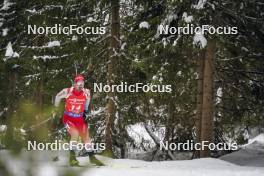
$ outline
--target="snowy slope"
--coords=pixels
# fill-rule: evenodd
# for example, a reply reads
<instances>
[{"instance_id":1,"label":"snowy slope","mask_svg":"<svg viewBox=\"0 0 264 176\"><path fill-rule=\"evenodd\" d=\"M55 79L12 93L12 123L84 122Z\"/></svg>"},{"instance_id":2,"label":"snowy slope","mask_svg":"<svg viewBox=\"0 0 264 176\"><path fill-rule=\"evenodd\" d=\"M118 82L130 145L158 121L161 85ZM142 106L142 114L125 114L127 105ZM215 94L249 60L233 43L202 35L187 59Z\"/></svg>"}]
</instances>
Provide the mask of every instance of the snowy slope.
<instances>
[{"instance_id":1,"label":"snowy slope","mask_svg":"<svg viewBox=\"0 0 264 176\"><path fill-rule=\"evenodd\" d=\"M249 140L248 144L244 145L239 151L231 153L232 154L225 155L221 157L222 160L229 161L229 162L244 166L249 166L264 167L264 134L260 134L254 138Z\"/></svg>"},{"instance_id":2,"label":"snowy slope","mask_svg":"<svg viewBox=\"0 0 264 176\"><path fill-rule=\"evenodd\" d=\"M217 159L209 159L211 158L203 159L176 161L150 162L126 159L111 159L100 156L96 156L107 164L107 166L98 168L90 165L88 157L79 157L78 159L82 165L87 165L87 167L76 168L68 167L67 162L68 159L65 153L60 153L60 160L56 162L51 161L52 157L56 155L56 152L44 151L31 152L25 151L18 157L11 156L10 152L1 150L0 153L1 158L0 159L12 174L22 176L32 172L33 175L48 176L64 175L66 173L74 173L74 175L89 176L150 176L173 176L177 175L186 176L212 176L210 175L219 176L264 176L264 167L255 167L241 166Z\"/></svg>"},{"instance_id":3,"label":"snowy slope","mask_svg":"<svg viewBox=\"0 0 264 176\"><path fill-rule=\"evenodd\" d=\"M108 167L97 169L92 169L84 172L80 175L88 175L113 176L120 176L124 175L127 176L149 176L147 175L156 176L173 176L177 175L186 176L212 176L210 175L219 176L242 176L240 175L247 176L264 176L264 168L246 167L239 166L235 165L216 159L211 159L206 159L189 160L181 161L174 161L152 162L148 162L133 160L109 160L110 167Z\"/></svg>"},{"instance_id":4,"label":"snowy slope","mask_svg":"<svg viewBox=\"0 0 264 176\"><path fill-rule=\"evenodd\" d=\"M242 149L237 152L232 153L227 155L222 156L221 159L229 162L237 164L243 166L251 166L260 167L264 167L264 151L254 150L250 149L244 150L246 149Z\"/></svg>"}]
</instances>

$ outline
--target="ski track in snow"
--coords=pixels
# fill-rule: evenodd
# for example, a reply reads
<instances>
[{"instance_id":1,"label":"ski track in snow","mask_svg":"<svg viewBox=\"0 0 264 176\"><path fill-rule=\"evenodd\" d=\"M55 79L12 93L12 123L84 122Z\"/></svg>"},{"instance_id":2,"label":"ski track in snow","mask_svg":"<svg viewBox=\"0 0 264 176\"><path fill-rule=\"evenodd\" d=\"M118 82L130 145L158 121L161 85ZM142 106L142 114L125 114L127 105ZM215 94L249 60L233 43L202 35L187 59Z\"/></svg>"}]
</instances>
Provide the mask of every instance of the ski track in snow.
<instances>
[{"instance_id":1,"label":"ski track in snow","mask_svg":"<svg viewBox=\"0 0 264 176\"><path fill-rule=\"evenodd\" d=\"M264 175L264 168L245 167L239 166L217 159L212 159L208 158L206 159L202 159L179 161L173 161L153 162L149 162L133 160L110 160L110 167L105 167L97 169L93 169L85 171L81 174L82 176L89 175L112 176L112 175L121 176L123 175L128 176L147 176L149 175L154 176L158 176L162 175L167 176L173 176L177 175L186 176L212 176L210 175L219 176L242 176L240 175L247 176L260 176Z\"/></svg>"},{"instance_id":2,"label":"ski track in snow","mask_svg":"<svg viewBox=\"0 0 264 176\"><path fill-rule=\"evenodd\" d=\"M174 176L178 175L183 176L264 176L264 134L260 134L251 140L239 150L230 154L225 155L218 159L212 158L208 158L189 160L163 161L157 161L149 162L140 160L124 159L112 159L97 155L96 157L107 165L106 166L100 167L92 166L89 161L89 157L78 157L81 167L68 167L68 151L30 151L24 150L18 155L12 155L10 151L6 150L0 150L0 164L3 164L11 175L26 176L30 174L36 176L55 176L64 175L69 173L73 173L73 175L90 176L168 176ZM51 160L56 156L59 156L59 160L55 162ZM0 176L2 172L0 169Z\"/></svg>"},{"instance_id":3,"label":"ski track in snow","mask_svg":"<svg viewBox=\"0 0 264 176\"><path fill-rule=\"evenodd\" d=\"M78 157L80 164L88 167L68 167L67 163L68 159L65 152L63 154L59 154L60 160L52 163L52 159L57 153L53 151L26 151L22 153L20 157L10 157L9 151L1 150L1 161L4 162L13 175L20 175L18 176L28 175L28 168L30 168L30 172L34 175L45 176L53 176L62 175L69 172L75 172L79 175L84 176L88 175L91 176L146 176L150 175L153 176L173 176L177 175L186 176L224 176L264 176L264 167L258 167L240 166L218 159L208 158L191 160L165 161L158 162L160 161L149 162L137 160L125 159L111 159L100 156L96 156L108 166L100 167L90 166L88 157ZM32 163L28 162L30 157Z\"/></svg>"}]
</instances>

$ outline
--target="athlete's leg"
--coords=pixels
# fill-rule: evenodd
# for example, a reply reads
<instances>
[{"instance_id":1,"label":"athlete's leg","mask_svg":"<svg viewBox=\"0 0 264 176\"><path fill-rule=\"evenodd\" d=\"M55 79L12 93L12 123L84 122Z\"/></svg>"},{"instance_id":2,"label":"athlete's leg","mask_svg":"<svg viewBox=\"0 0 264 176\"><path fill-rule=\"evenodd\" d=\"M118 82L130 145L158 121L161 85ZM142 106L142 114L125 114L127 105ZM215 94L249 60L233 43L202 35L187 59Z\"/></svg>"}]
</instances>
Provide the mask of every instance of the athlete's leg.
<instances>
[{"instance_id":1,"label":"athlete's leg","mask_svg":"<svg viewBox=\"0 0 264 176\"><path fill-rule=\"evenodd\" d=\"M80 135L85 146L86 152L88 153L90 161L93 164L95 164L99 166L103 166L105 165L94 156L94 149L91 143L91 138L90 140L89 132L87 127L87 123L86 125L84 121L83 123L82 126L82 131L78 131L80 132Z\"/></svg>"},{"instance_id":2,"label":"athlete's leg","mask_svg":"<svg viewBox=\"0 0 264 176\"><path fill-rule=\"evenodd\" d=\"M87 129L87 133L86 131L85 133L81 135L82 141L84 144L89 143L91 143L91 140L89 135L89 131Z\"/></svg>"},{"instance_id":3,"label":"athlete's leg","mask_svg":"<svg viewBox=\"0 0 264 176\"><path fill-rule=\"evenodd\" d=\"M87 151L93 150L88 148L90 147L88 146L91 146L91 140L88 129L87 124L83 121L81 124L79 130L80 128L79 134L80 132L80 136L82 140L82 141L84 144Z\"/></svg>"},{"instance_id":4,"label":"athlete's leg","mask_svg":"<svg viewBox=\"0 0 264 176\"><path fill-rule=\"evenodd\" d=\"M63 121L67 130L67 131L70 136L70 143L74 146L76 146L78 141L79 132L75 122L74 119L70 118L66 116ZM76 158L76 150L78 149L74 148L72 148L71 147L70 152L69 162L71 166L78 166L79 164L78 160Z\"/></svg>"}]
</instances>

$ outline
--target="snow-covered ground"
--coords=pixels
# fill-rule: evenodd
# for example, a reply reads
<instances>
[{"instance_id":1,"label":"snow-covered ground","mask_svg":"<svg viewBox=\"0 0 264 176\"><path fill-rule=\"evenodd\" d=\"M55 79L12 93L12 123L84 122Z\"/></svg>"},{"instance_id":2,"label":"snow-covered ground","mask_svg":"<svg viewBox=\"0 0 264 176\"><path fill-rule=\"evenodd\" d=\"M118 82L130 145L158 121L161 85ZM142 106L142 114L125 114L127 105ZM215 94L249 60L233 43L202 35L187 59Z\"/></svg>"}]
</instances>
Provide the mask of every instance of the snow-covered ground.
<instances>
[{"instance_id":1,"label":"snow-covered ground","mask_svg":"<svg viewBox=\"0 0 264 176\"><path fill-rule=\"evenodd\" d=\"M227 155L222 156L221 159L233 163L243 166L249 166L264 167L264 134L261 134L250 140L249 141L247 145L242 146L240 150Z\"/></svg>"},{"instance_id":2,"label":"snow-covered ground","mask_svg":"<svg viewBox=\"0 0 264 176\"><path fill-rule=\"evenodd\" d=\"M14 175L25 176L30 175L51 176L64 175L68 174L86 176L86 175L93 176L149 176L147 175L156 176L173 176L177 175L186 176L212 176L210 175L219 176L264 176L264 134L262 134L249 141L249 144L243 146L243 148L236 152L224 156L219 159L208 158L189 160L165 161L156 161L150 162L138 160L126 159L112 159L101 156L96 156L101 160L108 165L103 167L97 167L90 165L88 157L77 157L81 165L86 167L68 167L67 163L68 159L67 152L43 151L25 151L18 155L12 155L9 150L0 150L0 175L8 175L4 172L9 172L9 174ZM59 155L59 160L55 162L51 160L57 155ZM3 171L5 167L7 171Z\"/></svg>"},{"instance_id":3,"label":"snow-covered ground","mask_svg":"<svg viewBox=\"0 0 264 176\"><path fill-rule=\"evenodd\" d=\"M12 175L27 176L30 172L32 175L49 176L65 175L67 173L73 173L74 175L105 176L149 176L147 175L155 176L173 176L177 175L186 176L212 176L210 175L219 176L264 176L264 167L241 166L218 159L207 158L205 159L185 160L181 161L173 161L149 162L137 160L123 159L111 159L100 156L96 156L107 164L107 166L101 167L90 166L88 157L79 157L78 159L81 165L86 165L86 167L67 167L67 157L60 157L60 161L52 162L52 153L48 152L25 152L18 158L14 157L10 158L9 152L5 151L1 151L1 159L4 164Z\"/></svg>"}]
</instances>

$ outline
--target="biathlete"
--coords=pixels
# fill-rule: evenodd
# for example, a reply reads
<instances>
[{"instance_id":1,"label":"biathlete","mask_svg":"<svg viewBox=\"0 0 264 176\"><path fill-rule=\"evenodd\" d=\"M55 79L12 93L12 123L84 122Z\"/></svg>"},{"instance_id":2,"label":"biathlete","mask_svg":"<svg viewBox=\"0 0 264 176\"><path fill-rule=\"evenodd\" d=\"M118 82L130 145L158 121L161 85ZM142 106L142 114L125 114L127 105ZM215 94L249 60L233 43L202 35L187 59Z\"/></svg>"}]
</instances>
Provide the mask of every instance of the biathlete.
<instances>
[{"instance_id":1,"label":"biathlete","mask_svg":"<svg viewBox=\"0 0 264 176\"><path fill-rule=\"evenodd\" d=\"M58 108L60 103L62 99L65 99L65 109L62 120L66 128L68 133L70 136L70 140L72 144L77 143L78 137L81 137L83 144L86 145L85 149L90 148L87 151L91 163L102 166L104 164L95 158L93 149L91 147L91 142L87 125L84 118L87 113L88 115L88 108L91 101L91 93L89 89L84 88L84 77L81 75L77 75L74 80L74 85L69 88L65 88L56 95L55 102L55 107ZM76 148L69 151L70 153L69 164L72 166L77 166L80 164L76 158Z\"/></svg>"}]
</instances>

